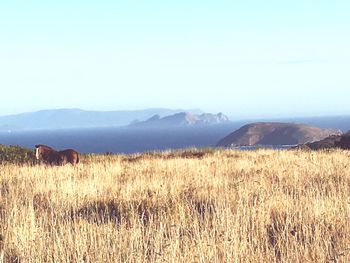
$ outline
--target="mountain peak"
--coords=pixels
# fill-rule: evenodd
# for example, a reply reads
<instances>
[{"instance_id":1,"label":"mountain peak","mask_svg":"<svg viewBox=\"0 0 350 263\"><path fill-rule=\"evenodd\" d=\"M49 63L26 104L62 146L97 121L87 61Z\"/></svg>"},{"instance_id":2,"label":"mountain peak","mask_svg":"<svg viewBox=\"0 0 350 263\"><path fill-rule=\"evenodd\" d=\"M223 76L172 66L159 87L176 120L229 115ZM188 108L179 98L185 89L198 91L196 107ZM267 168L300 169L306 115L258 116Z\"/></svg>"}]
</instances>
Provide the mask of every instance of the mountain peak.
<instances>
[{"instance_id":1,"label":"mountain peak","mask_svg":"<svg viewBox=\"0 0 350 263\"><path fill-rule=\"evenodd\" d=\"M144 127L170 127L183 126L204 125L209 125L220 124L229 122L229 118L222 113L214 114L209 113L195 114L188 112L181 112L161 118L154 116L145 121L130 124L133 126Z\"/></svg>"}]
</instances>

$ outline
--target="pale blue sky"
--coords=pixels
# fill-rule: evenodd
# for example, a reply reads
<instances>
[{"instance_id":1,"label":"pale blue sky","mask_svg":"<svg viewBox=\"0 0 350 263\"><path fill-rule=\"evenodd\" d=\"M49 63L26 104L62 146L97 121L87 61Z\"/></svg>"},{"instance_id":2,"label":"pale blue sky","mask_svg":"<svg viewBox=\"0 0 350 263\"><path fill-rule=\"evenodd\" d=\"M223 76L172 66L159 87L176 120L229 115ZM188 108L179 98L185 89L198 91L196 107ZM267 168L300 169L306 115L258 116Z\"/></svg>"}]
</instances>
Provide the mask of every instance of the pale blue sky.
<instances>
[{"instance_id":1,"label":"pale blue sky","mask_svg":"<svg viewBox=\"0 0 350 263\"><path fill-rule=\"evenodd\" d=\"M0 0L0 82L1 94L0 115L52 108L76 108L102 110L136 109L155 107L182 108L198 108L211 112L223 112L233 117L267 117L344 114L350 114L350 1L328 0L260 1L246 0L238 1L206 0L146 1L137 0L119 1L88 1L60 0L54 1Z\"/></svg>"}]
</instances>

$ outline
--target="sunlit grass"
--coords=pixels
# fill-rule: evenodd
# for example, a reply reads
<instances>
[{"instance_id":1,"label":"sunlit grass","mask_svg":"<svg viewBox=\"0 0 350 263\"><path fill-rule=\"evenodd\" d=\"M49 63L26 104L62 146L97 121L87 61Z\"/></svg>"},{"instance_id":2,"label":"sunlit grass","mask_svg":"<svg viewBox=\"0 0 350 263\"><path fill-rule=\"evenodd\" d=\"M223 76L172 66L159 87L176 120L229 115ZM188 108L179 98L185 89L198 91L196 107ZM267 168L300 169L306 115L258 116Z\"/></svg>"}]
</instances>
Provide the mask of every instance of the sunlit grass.
<instances>
[{"instance_id":1,"label":"sunlit grass","mask_svg":"<svg viewBox=\"0 0 350 263\"><path fill-rule=\"evenodd\" d=\"M168 152L133 155L86 155L78 166L56 167L3 164L0 169L0 262L66 262L282 262L350 262L350 171L349 167L350 153L346 151L316 152L260 150L256 151L210 150L194 150L188 151Z\"/></svg>"}]
</instances>

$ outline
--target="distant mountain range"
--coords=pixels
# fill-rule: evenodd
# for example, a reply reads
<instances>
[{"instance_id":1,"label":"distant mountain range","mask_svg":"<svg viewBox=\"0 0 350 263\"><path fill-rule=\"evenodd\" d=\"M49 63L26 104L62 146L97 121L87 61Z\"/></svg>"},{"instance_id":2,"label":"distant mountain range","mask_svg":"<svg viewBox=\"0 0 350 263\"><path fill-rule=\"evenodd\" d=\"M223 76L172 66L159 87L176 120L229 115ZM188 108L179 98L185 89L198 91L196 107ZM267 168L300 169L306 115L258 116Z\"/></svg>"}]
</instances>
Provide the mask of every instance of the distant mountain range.
<instances>
[{"instance_id":1,"label":"distant mountain range","mask_svg":"<svg viewBox=\"0 0 350 263\"><path fill-rule=\"evenodd\" d=\"M221 124L226 122L228 118L223 114L204 114L203 111L196 109L192 110L180 109L153 108L148 109L129 111L90 111L78 109L51 109L4 116L0 116L0 131L52 130L59 129L81 128L114 127L120 127L124 126L131 127L154 126L159 125L161 127L169 125L169 127L181 125L186 126L190 125L199 126L198 124ZM327 117L301 118L297 118L274 120L264 120L262 121L292 123L303 123L322 128L340 129L344 132L350 130L350 116L325 116ZM232 120L237 123L244 124L254 122L251 120L242 120L240 121ZM255 122L263 120L255 120Z\"/></svg>"},{"instance_id":2,"label":"distant mountain range","mask_svg":"<svg viewBox=\"0 0 350 263\"><path fill-rule=\"evenodd\" d=\"M270 145L294 145L317 141L321 140L331 135L340 135L343 133L339 130L319 128L304 124L286 123L263 122L259 122L246 125L226 136L218 142L217 146L221 146L228 147L232 146L236 147L243 146Z\"/></svg>"},{"instance_id":3,"label":"distant mountain range","mask_svg":"<svg viewBox=\"0 0 350 263\"><path fill-rule=\"evenodd\" d=\"M111 127L126 126L133 122L146 120L155 115L162 117L186 111L186 112L194 114L200 114L203 112L199 110L185 110L181 109L175 110L163 108L156 108L154 109L150 109L130 111L89 111L78 109L63 109L43 110L35 112L4 116L0 116L0 131L28 130L51 129L83 128L106 127Z\"/></svg>"},{"instance_id":4,"label":"distant mountain range","mask_svg":"<svg viewBox=\"0 0 350 263\"><path fill-rule=\"evenodd\" d=\"M211 125L224 124L230 122L228 117L221 113L216 114L206 113L199 114L195 114L188 112L183 112L163 117L157 114L145 121L137 121L129 125L133 127L152 128L166 128L171 127L192 126Z\"/></svg>"}]
</instances>

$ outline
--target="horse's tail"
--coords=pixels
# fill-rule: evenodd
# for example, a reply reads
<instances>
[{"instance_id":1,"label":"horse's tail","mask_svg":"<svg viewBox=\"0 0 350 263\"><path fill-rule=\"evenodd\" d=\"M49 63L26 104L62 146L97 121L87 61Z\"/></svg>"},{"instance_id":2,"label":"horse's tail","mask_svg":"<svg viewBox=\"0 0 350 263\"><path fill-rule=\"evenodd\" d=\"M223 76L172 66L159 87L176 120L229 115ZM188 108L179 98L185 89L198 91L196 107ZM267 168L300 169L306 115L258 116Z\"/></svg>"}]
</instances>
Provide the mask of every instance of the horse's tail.
<instances>
[{"instance_id":1,"label":"horse's tail","mask_svg":"<svg viewBox=\"0 0 350 263\"><path fill-rule=\"evenodd\" d=\"M79 158L79 154L77 154L76 164L78 164L80 160Z\"/></svg>"}]
</instances>

